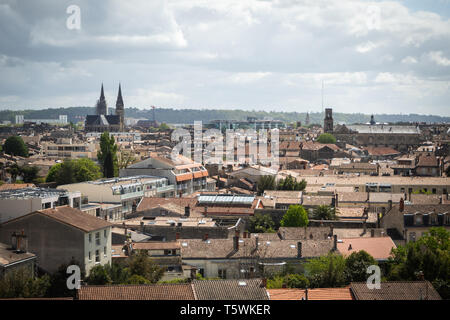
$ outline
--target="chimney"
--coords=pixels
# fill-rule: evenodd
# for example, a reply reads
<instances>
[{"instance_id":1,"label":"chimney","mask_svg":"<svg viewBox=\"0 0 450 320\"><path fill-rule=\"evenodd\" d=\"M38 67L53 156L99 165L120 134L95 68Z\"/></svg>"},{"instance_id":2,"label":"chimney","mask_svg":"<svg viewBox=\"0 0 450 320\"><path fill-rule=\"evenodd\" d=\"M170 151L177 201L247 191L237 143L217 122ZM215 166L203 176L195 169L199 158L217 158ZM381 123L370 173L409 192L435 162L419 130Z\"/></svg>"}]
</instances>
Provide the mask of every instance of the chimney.
<instances>
[{"instance_id":1,"label":"chimney","mask_svg":"<svg viewBox=\"0 0 450 320\"><path fill-rule=\"evenodd\" d=\"M144 223L142 220L140 223L140 231L143 232L144 230Z\"/></svg>"},{"instance_id":2,"label":"chimney","mask_svg":"<svg viewBox=\"0 0 450 320\"><path fill-rule=\"evenodd\" d=\"M177 231L175 236L177 241L178 240L180 239L180 233L178 232Z\"/></svg>"},{"instance_id":3,"label":"chimney","mask_svg":"<svg viewBox=\"0 0 450 320\"><path fill-rule=\"evenodd\" d=\"M266 288L267 286L267 279L266 278L262 278L261 280L262 282L261 286L262 284L262 287Z\"/></svg>"},{"instance_id":4,"label":"chimney","mask_svg":"<svg viewBox=\"0 0 450 320\"><path fill-rule=\"evenodd\" d=\"M205 233L203 239L205 241L209 240L208 239L208 235L209 237L208 233Z\"/></svg>"},{"instance_id":5,"label":"chimney","mask_svg":"<svg viewBox=\"0 0 450 320\"><path fill-rule=\"evenodd\" d=\"M392 200L388 200L388 210L389 212L392 208Z\"/></svg>"},{"instance_id":6,"label":"chimney","mask_svg":"<svg viewBox=\"0 0 450 320\"><path fill-rule=\"evenodd\" d=\"M336 192L335 197L335 206L337 209L338 205L338 195Z\"/></svg>"},{"instance_id":7,"label":"chimney","mask_svg":"<svg viewBox=\"0 0 450 320\"><path fill-rule=\"evenodd\" d=\"M187 206L185 208L185 217L189 217L190 215L190 208L191 207Z\"/></svg>"},{"instance_id":8,"label":"chimney","mask_svg":"<svg viewBox=\"0 0 450 320\"><path fill-rule=\"evenodd\" d=\"M15 232L13 232L11 236L11 246L12 250L16 250L17 248L17 236Z\"/></svg>"},{"instance_id":9,"label":"chimney","mask_svg":"<svg viewBox=\"0 0 450 320\"><path fill-rule=\"evenodd\" d=\"M127 228L125 226L124 230L124 234L127 235Z\"/></svg>"},{"instance_id":10,"label":"chimney","mask_svg":"<svg viewBox=\"0 0 450 320\"><path fill-rule=\"evenodd\" d=\"M297 244L297 258L301 258L302 256L302 244L303 243L299 242Z\"/></svg>"},{"instance_id":11,"label":"chimney","mask_svg":"<svg viewBox=\"0 0 450 320\"><path fill-rule=\"evenodd\" d=\"M308 300L308 289L306 286L305 291L305 300Z\"/></svg>"},{"instance_id":12,"label":"chimney","mask_svg":"<svg viewBox=\"0 0 450 320\"><path fill-rule=\"evenodd\" d=\"M375 230L373 229L371 229L371 237L374 237L375 233Z\"/></svg>"},{"instance_id":13,"label":"chimney","mask_svg":"<svg viewBox=\"0 0 450 320\"><path fill-rule=\"evenodd\" d=\"M240 233L236 232L237 236L236 234L233 238L233 249L236 251L240 250L239 249L239 236L238 234Z\"/></svg>"},{"instance_id":14,"label":"chimney","mask_svg":"<svg viewBox=\"0 0 450 320\"><path fill-rule=\"evenodd\" d=\"M352 245L350 243L348 249L349 251L352 250Z\"/></svg>"},{"instance_id":15,"label":"chimney","mask_svg":"<svg viewBox=\"0 0 450 320\"><path fill-rule=\"evenodd\" d=\"M404 211L404 200L402 197L400 200L399 207L399 211L402 212ZM392 205L392 200L391 202L391 207Z\"/></svg>"},{"instance_id":16,"label":"chimney","mask_svg":"<svg viewBox=\"0 0 450 320\"><path fill-rule=\"evenodd\" d=\"M336 252L337 248L337 235L333 235L334 242L333 246L333 250L335 250Z\"/></svg>"}]
</instances>

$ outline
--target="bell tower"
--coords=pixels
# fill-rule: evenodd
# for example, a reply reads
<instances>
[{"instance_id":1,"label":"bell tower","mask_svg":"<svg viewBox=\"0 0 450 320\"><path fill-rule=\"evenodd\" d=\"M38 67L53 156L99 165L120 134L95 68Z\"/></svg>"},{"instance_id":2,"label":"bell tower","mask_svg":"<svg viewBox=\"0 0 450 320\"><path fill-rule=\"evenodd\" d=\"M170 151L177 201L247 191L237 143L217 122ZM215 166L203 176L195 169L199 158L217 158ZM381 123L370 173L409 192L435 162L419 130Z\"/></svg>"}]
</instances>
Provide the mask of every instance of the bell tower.
<instances>
[{"instance_id":1,"label":"bell tower","mask_svg":"<svg viewBox=\"0 0 450 320\"><path fill-rule=\"evenodd\" d=\"M333 128L333 121L332 112L332 108L326 108L325 110L324 127L324 133L332 133L334 129Z\"/></svg>"},{"instance_id":2,"label":"bell tower","mask_svg":"<svg viewBox=\"0 0 450 320\"><path fill-rule=\"evenodd\" d=\"M119 82L118 98L117 96L116 105L116 115L118 115L120 119L120 132L123 132L124 130L124 105L122 97L121 89L121 85Z\"/></svg>"}]
</instances>

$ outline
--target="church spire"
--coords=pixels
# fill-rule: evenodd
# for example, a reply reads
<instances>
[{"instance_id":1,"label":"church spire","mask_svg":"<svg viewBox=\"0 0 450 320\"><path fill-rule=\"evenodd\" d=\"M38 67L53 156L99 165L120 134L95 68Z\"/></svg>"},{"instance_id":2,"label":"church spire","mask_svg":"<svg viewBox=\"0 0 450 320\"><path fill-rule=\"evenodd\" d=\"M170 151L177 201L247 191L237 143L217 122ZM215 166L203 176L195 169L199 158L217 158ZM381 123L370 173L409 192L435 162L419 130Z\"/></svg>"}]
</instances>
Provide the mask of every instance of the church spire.
<instances>
[{"instance_id":1,"label":"church spire","mask_svg":"<svg viewBox=\"0 0 450 320\"><path fill-rule=\"evenodd\" d=\"M116 108L119 107L123 107L124 105L122 97L121 88L121 84L119 83L118 97L117 98L116 104Z\"/></svg>"},{"instance_id":2,"label":"church spire","mask_svg":"<svg viewBox=\"0 0 450 320\"><path fill-rule=\"evenodd\" d=\"M105 100L104 93L103 82L101 86L101 91L100 100Z\"/></svg>"}]
</instances>

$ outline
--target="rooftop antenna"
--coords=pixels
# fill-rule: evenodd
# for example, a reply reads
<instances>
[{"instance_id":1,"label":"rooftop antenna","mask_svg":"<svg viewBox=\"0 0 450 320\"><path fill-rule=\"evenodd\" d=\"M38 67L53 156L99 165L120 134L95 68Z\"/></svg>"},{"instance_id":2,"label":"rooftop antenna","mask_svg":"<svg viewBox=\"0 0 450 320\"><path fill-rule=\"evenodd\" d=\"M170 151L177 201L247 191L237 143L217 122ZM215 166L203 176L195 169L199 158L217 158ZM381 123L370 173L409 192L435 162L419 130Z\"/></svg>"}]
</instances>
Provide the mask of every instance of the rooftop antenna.
<instances>
[{"instance_id":1,"label":"rooftop antenna","mask_svg":"<svg viewBox=\"0 0 450 320\"><path fill-rule=\"evenodd\" d=\"M324 82L322 79L322 114L324 111Z\"/></svg>"}]
</instances>

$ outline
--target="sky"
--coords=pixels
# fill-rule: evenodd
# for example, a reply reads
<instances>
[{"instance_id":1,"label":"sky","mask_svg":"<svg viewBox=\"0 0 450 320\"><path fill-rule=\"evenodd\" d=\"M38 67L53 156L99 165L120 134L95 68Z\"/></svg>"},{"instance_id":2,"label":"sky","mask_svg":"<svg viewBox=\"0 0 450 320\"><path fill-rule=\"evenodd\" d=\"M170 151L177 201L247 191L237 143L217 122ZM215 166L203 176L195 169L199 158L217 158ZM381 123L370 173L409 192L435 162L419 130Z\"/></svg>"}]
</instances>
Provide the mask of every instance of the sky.
<instances>
[{"instance_id":1,"label":"sky","mask_svg":"<svg viewBox=\"0 0 450 320\"><path fill-rule=\"evenodd\" d=\"M82 106L95 106L103 82L108 106L114 108L118 87L121 82L125 107L149 108L153 106L166 108L229 109L276 111L319 112L322 108L322 82L323 86L323 104L337 112L376 114L387 113L412 113L450 116L450 0L408 0L386 1L344 0L166 0L50 1L0 0L0 110L13 109Z\"/></svg>"}]
</instances>

